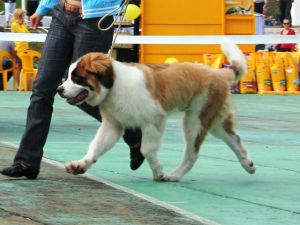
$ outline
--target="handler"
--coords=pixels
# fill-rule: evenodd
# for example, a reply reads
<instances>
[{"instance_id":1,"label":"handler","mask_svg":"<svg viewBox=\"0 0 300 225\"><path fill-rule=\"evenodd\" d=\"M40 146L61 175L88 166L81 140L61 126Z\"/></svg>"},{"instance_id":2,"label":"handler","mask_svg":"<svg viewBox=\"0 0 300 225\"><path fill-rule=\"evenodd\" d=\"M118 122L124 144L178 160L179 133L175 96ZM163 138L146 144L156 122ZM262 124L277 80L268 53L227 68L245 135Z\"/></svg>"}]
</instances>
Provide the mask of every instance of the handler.
<instances>
[{"instance_id":1,"label":"handler","mask_svg":"<svg viewBox=\"0 0 300 225\"><path fill-rule=\"evenodd\" d=\"M40 170L40 166L43 154L43 150L49 131L53 108L54 98L56 94L56 90L70 64L75 61L80 57L90 52L102 52L107 53L112 44L113 34L113 25L110 30L103 32L98 29L98 21L105 15L115 9L121 4L122 0L109 1L87 0L41 0L35 13L30 17L32 29L36 29L45 14L46 16L54 7L52 20L42 52L37 76L33 85L33 89L27 114L27 119L26 128L12 166L4 169L0 172L4 175L12 177L19 177L24 176L30 179L36 179ZM143 163L144 159L140 152L141 140L141 133L140 129L126 129L125 134L123 138L130 148L131 164L131 169L136 170ZM98 107L92 107L86 104L78 106L87 113L101 122L101 116ZM113 21L113 16L108 16L102 23L103 28L108 27ZM92 13L90 9L93 9Z\"/></svg>"}]
</instances>

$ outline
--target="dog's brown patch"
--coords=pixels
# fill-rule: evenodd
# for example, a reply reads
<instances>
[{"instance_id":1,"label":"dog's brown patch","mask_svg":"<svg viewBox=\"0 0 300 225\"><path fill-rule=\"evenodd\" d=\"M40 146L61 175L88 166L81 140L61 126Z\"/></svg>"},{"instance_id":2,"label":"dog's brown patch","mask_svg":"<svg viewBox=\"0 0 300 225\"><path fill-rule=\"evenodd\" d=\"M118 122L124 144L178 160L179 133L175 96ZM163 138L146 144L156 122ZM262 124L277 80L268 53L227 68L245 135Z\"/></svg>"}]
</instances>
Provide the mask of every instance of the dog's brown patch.
<instances>
[{"instance_id":1,"label":"dog's brown patch","mask_svg":"<svg viewBox=\"0 0 300 225\"><path fill-rule=\"evenodd\" d=\"M180 64L150 65L148 64L133 64L145 73L147 84L147 89L151 92L152 96L162 107L166 111L170 111L176 108L183 110L190 105L193 99L205 93L209 93L207 104L204 106L202 118L206 118L206 116L211 114L214 111L220 109L224 106L229 94L229 84L234 78L233 70L229 69L215 69L208 66L190 63L182 63ZM208 121L202 125L208 129L211 127L212 121ZM213 120L213 116L211 116L211 120Z\"/></svg>"},{"instance_id":2,"label":"dog's brown patch","mask_svg":"<svg viewBox=\"0 0 300 225\"><path fill-rule=\"evenodd\" d=\"M227 117L223 123L224 130L228 133L231 134L235 134L234 128L233 113L229 113L228 117Z\"/></svg>"},{"instance_id":3,"label":"dog's brown patch","mask_svg":"<svg viewBox=\"0 0 300 225\"><path fill-rule=\"evenodd\" d=\"M203 142L204 141L206 136L208 132L206 129L201 129L200 133L197 136L194 143L194 149L196 154L200 153L199 152L200 147Z\"/></svg>"},{"instance_id":4,"label":"dog's brown patch","mask_svg":"<svg viewBox=\"0 0 300 225\"><path fill-rule=\"evenodd\" d=\"M88 54L83 56L78 63L77 68L77 73L82 76L86 78L89 85L91 85L97 93L99 93L101 88L100 84L107 88L111 88L114 82L115 76L113 72L112 63L111 59L105 54L99 53L90 53Z\"/></svg>"},{"instance_id":5,"label":"dog's brown patch","mask_svg":"<svg viewBox=\"0 0 300 225\"><path fill-rule=\"evenodd\" d=\"M179 64L152 65L146 64L133 64L144 72L146 77L147 83L147 89L151 92L152 96L162 107L166 111L170 111L176 108L182 110L188 106L194 97L204 93L204 92L208 90L209 86L213 81L211 80L215 79L215 73L219 73L218 70L204 65L200 65L191 63L183 63Z\"/></svg>"}]
</instances>

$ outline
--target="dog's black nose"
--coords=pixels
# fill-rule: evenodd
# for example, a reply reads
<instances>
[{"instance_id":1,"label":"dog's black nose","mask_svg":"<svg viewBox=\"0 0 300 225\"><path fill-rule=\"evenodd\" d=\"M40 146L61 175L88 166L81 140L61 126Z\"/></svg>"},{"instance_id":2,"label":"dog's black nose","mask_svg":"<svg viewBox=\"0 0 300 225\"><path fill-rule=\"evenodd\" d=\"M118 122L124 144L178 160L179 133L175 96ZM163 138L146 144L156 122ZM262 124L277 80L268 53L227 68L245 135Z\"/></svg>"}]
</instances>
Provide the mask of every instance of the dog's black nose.
<instances>
[{"instance_id":1,"label":"dog's black nose","mask_svg":"<svg viewBox=\"0 0 300 225\"><path fill-rule=\"evenodd\" d=\"M61 95L64 91L64 87L60 86L57 88L57 92Z\"/></svg>"}]
</instances>

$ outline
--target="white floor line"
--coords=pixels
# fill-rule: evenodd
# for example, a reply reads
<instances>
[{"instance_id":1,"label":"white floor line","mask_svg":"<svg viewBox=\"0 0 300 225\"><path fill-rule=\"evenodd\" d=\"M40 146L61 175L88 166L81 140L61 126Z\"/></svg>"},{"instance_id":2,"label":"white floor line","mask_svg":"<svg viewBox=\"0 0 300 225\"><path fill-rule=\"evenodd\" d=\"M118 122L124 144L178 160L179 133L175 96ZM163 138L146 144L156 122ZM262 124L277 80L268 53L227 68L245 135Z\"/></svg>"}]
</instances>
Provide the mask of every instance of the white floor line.
<instances>
[{"instance_id":1,"label":"white floor line","mask_svg":"<svg viewBox=\"0 0 300 225\"><path fill-rule=\"evenodd\" d=\"M135 196L149 202L164 208L175 212L181 215L199 222L200 224L207 225L219 225L218 223L211 221L188 212L177 207L166 203L146 195L140 193L135 191L119 185L111 182L94 176L89 174L84 174L80 176L99 182L103 183L113 188L118 190ZM65 168L64 165L56 161L49 159L49 157L45 156L44 156L42 161L53 166L55 166L59 168ZM5 144L14 148L18 148L18 146L14 144L7 142L0 142L1 143Z\"/></svg>"}]
</instances>

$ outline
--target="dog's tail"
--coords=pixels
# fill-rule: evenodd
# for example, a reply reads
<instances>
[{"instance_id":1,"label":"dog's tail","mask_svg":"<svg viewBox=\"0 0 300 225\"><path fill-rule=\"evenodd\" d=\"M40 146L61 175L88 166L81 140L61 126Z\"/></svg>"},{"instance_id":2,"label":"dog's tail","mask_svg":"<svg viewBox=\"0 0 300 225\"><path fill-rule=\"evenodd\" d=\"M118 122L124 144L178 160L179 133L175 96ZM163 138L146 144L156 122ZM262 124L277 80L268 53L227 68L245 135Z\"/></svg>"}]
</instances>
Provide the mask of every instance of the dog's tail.
<instances>
[{"instance_id":1,"label":"dog's tail","mask_svg":"<svg viewBox=\"0 0 300 225\"><path fill-rule=\"evenodd\" d=\"M244 76L247 74L247 63L244 55L237 45L233 44L228 38L224 38L221 48L225 55L226 55L227 59L231 65L230 69L231 68L234 71L235 75L234 81L238 81Z\"/></svg>"}]
</instances>

